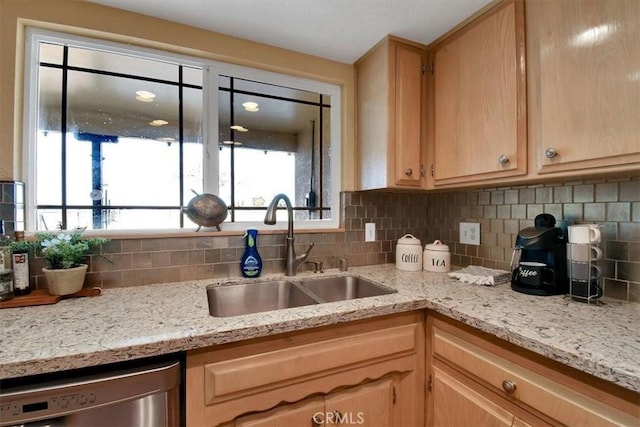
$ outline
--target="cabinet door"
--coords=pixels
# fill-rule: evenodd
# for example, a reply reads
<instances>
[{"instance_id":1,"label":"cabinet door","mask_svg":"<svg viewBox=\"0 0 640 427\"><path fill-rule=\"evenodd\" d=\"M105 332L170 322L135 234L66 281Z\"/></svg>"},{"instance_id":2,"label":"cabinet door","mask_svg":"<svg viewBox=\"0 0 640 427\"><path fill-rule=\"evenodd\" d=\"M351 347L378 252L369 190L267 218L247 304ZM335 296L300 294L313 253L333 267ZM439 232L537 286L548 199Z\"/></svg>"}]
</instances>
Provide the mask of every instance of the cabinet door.
<instances>
[{"instance_id":1,"label":"cabinet door","mask_svg":"<svg viewBox=\"0 0 640 427\"><path fill-rule=\"evenodd\" d=\"M237 418L234 425L236 427L289 427L293 426L306 427L314 427L322 423L324 415L324 402L322 396L314 398L308 399L301 402L282 406L269 411L257 413Z\"/></svg>"},{"instance_id":2,"label":"cabinet door","mask_svg":"<svg viewBox=\"0 0 640 427\"><path fill-rule=\"evenodd\" d=\"M573 0L537 0L527 3L527 40L530 95L530 136L534 146L537 172L544 173L600 169L611 170L637 169L640 162L640 50L640 2L636 0L599 0L595 1Z\"/></svg>"},{"instance_id":3,"label":"cabinet door","mask_svg":"<svg viewBox=\"0 0 640 427\"><path fill-rule=\"evenodd\" d=\"M526 174L526 88L524 58L523 4L519 1L511 2L507 1L490 11L448 38L435 47L433 69L433 120L434 126L433 137L435 164L432 172L435 186Z\"/></svg>"},{"instance_id":4,"label":"cabinet door","mask_svg":"<svg viewBox=\"0 0 640 427\"><path fill-rule=\"evenodd\" d=\"M378 381L343 391L333 393L325 397L326 424L337 425L354 425L384 427L393 425L394 386L393 379L387 378Z\"/></svg>"},{"instance_id":5,"label":"cabinet door","mask_svg":"<svg viewBox=\"0 0 640 427\"><path fill-rule=\"evenodd\" d=\"M514 415L453 377L434 366L433 371L433 418L434 426L489 426L510 427L514 421Z\"/></svg>"},{"instance_id":6,"label":"cabinet door","mask_svg":"<svg viewBox=\"0 0 640 427\"><path fill-rule=\"evenodd\" d=\"M356 128L360 174L360 189L364 190L386 188L419 188L426 187L426 180L423 173L425 160L426 90L426 77L424 70L426 48L389 36L356 62L357 97L356 114Z\"/></svg>"},{"instance_id":7,"label":"cabinet door","mask_svg":"<svg viewBox=\"0 0 640 427\"><path fill-rule=\"evenodd\" d=\"M423 154L423 129L424 77L423 73L424 53L421 49L407 45L395 44L395 62L396 66L395 81L395 181L396 185L405 185L418 187L422 185L424 170L422 152Z\"/></svg>"}]
</instances>

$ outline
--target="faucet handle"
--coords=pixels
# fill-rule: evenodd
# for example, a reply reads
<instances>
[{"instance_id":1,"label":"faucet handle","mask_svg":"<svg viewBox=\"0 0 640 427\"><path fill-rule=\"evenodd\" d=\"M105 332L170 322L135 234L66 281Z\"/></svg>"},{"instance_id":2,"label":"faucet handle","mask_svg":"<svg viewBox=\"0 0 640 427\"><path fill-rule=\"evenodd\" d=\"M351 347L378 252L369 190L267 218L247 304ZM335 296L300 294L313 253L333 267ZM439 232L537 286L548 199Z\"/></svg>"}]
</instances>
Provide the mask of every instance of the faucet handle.
<instances>
[{"instance_id":1,"label":"faucet handle","mask_svg":"<svg viewBox=\"0 0 640 427\"><path fill-rule=\"evenodd\" d=\"M312 264L314 265L314 273L323 273L323 262L321 261L317 261L307 260L309 261L305 261L305 263Z\"/></svg>"}]
</instances>

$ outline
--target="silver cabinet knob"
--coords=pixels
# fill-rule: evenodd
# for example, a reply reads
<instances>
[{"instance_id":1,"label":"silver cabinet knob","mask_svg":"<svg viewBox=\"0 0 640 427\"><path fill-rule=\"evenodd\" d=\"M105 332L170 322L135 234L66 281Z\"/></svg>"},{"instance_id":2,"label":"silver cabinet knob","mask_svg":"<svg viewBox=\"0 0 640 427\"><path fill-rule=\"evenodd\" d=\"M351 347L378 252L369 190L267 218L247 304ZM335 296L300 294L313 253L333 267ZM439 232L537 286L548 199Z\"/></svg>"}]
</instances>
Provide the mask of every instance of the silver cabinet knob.
<instances>
[{"instance_id":1,"label":"silver cabinet knob","mask_svg":"<svg viewBox=\"0 0 640 427\"><path fill-rule=\"evenodd\" d=\"M503 154L498 157L498 162L503 165L509 163L509 158L505 155Z\"/></svg>"},{"instance_id":2,"label":"silver cabinet knob","mask_svg":"<svg viewBox=\"0 0 640 427\"><path fill-rule=\"evenodd\" d=\"M545 149L545 157L550 159L555 158L558 154L555 148L550 148L552 147Z\"/></svg>"},{"instance_id":3,"label":"silver cabinet knob","mask_svg":"<svg viewBox=\"0 0 640 427\"><path fill-rule=\"evenodd\" d=\"M506 392L509 394L513 394L516 390L517 387L515 383L509 380L505 380L502 382L502 386L505 392Z\"/></svg>"},{"instance_id":4,"label":"silver cabinet knob","mask_svg":"<svg viewBox=\"0 0 640 427\"><path fill-rule=\"evenodd\" d=\"M407 168L409 169L406 169L404 173L405 173L406 176L411 176L413 172L411 168Z\"/></svg>"}]
</instances>

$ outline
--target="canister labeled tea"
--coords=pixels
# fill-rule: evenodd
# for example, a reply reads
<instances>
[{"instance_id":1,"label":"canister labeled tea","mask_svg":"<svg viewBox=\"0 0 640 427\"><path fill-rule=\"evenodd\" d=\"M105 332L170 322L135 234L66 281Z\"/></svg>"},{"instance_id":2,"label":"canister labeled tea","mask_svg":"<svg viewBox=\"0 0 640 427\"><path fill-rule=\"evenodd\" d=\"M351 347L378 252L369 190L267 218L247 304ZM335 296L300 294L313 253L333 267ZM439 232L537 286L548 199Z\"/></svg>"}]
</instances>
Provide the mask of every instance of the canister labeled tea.
<instances>
[{"instance_id":1,"label":"canister labeled tea","mask_svg":"<svg viewBox=\"0 0 640 427\"><path fill-rule=\"evenodd\" d=\"M412 271L422 271L422 250L421 241L417 238L410 234L406 234L398 240L396 247L396 268L401 270Z\"/></svg>"},{"instance_id":2,"label":"canister labeled tea","mask_svg":"<svg viewBox=\"0 0 640 427\"><path fill-rule=\"evenodd\" d=\"M424 270L432 272L450 272L450 256L449 247L438 240L437 240L432 243L425 245L424 256L424 264L423 266Z\"/></svg>"}]
</instances>

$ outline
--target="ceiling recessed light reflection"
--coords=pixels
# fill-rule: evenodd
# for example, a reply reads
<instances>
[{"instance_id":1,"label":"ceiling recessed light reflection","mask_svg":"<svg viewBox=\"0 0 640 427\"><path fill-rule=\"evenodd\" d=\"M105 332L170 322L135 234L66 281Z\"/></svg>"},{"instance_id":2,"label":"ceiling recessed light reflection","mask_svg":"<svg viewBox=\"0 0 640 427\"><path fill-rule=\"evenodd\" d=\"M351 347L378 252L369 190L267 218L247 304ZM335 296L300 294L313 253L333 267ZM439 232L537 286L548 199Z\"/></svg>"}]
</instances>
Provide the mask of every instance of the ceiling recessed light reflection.
<instances>
[{"instance_id":1,"label":"ceiling recessed light reflection","mask_svg":"<svg viewBox=\"0 0 640 427\"><path fill-rule=\"evenodd\" d=\"M143 102L153 102L156 96L154 93L148 91L142 90L138 90L140 91L136 91L136 100Z\"/></svg>"},{"instance_id":2,"label":"ceiling recessed light reflection","mask_svg":"<svg viewBox=\"0 0 640 427\"><path fill-rule=\"evenodd\" d=\"M158 119L157 119L150 122L149 121L149 125L154 126L163 126L168 124L168 122L164 120Z\"/></svg>"},{"instance_id":3,"label":"ceiling recessed light reflection","mask_svg":"<svg viewBox=\"0 0 640 427\"><path fill-rule=\"evenodd\" d=\"M251 101L247 101L242 104L243 108L247 111L251 112L255 112L259 111L259 105L255 102Z\"/></svg>"},{"instance_id":4,"label":"ceiling recessed light reflection","mask_svg":"<svg viewBox=\"0 0 640 427\"><path fill-rule=\"evenodd\" d=\"M232 129L241 132L248 132L248 129L240 125L234 125L229 127Z\"/></svg>"},{"instance_id":5,"label":"ceiling recessed light reflection","mask_svg":"<svg viewBox=\"0 0 640 427\"><path fill-rule=\"evenodd\" d=\"M225 140L226 141L222 141L222 144L226 145L241 146L242 144L241 142Z\"/></svg>"}]
</instances>

